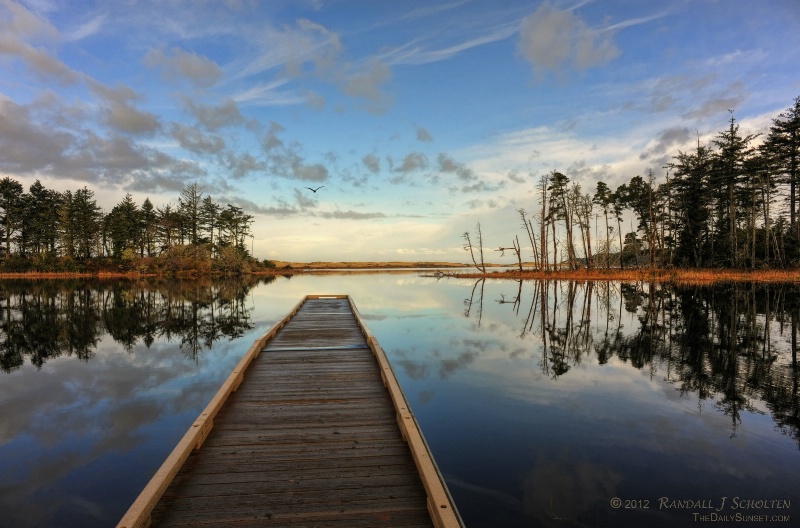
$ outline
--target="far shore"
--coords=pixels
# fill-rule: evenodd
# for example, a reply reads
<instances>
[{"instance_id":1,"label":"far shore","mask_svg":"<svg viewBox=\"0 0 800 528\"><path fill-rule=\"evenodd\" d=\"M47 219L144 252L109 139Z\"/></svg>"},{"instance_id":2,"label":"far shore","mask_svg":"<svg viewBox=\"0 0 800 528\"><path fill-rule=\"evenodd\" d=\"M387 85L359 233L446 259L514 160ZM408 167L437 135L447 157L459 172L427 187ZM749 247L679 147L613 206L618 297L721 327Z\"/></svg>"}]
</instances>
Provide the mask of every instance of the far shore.
<instances>
[{"instance_id":1,"label":"far shore","mask_svg":"<svg viewBox=\"0 0 800 528\"><path fill-rule=\"evenodd\" d=\"M273 260L276 270L281 272L287 269L298 270L325 270L348 269L385 269L390 268L407 269L450 268L469 268L470 265L463 263L420 261L411 262L403 261L329 261L295 262ZM489 266L500 266L498 265L486 265Z\"/></svg>"},{"instance_id":2,"label":"far shore","mask_svg":"<svg viewBox=\"0 0 800 528\"><path fill-rule=\"evenodd\" d=\"M364 272L390 270L422 271L425 276L458 279L537 280L612 281L667 282L687 284L708 284L726 282L800 282L800 269L782 270L687 269L649 269L645 268L613 269L598 268L590 269L542 271L531 266L522 270L499 264L486 264L486 272L482 273L473 266L462 263L440 262L342 262L324 262L320 261L304 263L281 261L274 261L274 267L252 271L251 276L291 275L309 273ZM0 279L48 279L93 278L105 279L120 278L135 280L157 278L168 279L190 279L216 277L221 275L216 274L204 275L188 270L169 276L131 272L100 271L88 272L42 272L0 273Z\"/></svg>"},{"instance_id":3,"label":"far shore","mask_svg":"<svg viewBox=\"0 0 800 528\"><path fill-rule=\"evenodd\" d=\"M800 282L800 269L784 270L746 270L724 269L654 269L644 268L618 269L588 269L545 271L523 268L522 273L517 269L502 271L487 269L485 274L475 270L463 272L440 272L435 276L471 279L560 280L589 281L630 281L653 282L669 282L689 284L706 284L726 282Z\"/></svg>"}]
</instances>

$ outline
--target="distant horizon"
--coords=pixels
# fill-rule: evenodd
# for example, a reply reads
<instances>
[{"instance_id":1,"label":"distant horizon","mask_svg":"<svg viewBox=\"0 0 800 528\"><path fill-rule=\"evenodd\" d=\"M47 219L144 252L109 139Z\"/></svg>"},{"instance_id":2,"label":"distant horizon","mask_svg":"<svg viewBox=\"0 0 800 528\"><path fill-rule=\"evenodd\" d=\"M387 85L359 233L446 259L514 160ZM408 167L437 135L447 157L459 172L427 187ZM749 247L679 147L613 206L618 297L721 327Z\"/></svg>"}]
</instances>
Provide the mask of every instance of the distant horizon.
<instances>
[{"instance_id":1,"label":"distant horizon","mask_svg":"<svg viewBox=\"0 0 800 528\"><path fill-rule=\"evenodd\" d=\"M768 132L771 121L800 95L800 47L795 34L800 24L800 3L785 0L708 2L704 0L631 2L621 0L556 2L514 0L500 4L467 0L433 3L416 0L401 3L307 0L294 2L130 3L0 0L0 177L16 178L27 190L38 178L47 188L61 191L89 186L106 213L129 192L139 206L148 197L155 206L176 201L182 189L195 182L219 204L231 203L254 216L252 248L256 258L289 261L440 261L469 263L461 235L482 224L485 253L524 234L516 210L537 211L539 178L557 169L592 194L599 180L613 188L651 169L660 181L672 156L710 142L727 125L731 110L744 134ZM512 265L516 257L507 254L492 261Z\"/></svg>"}]
</instances>

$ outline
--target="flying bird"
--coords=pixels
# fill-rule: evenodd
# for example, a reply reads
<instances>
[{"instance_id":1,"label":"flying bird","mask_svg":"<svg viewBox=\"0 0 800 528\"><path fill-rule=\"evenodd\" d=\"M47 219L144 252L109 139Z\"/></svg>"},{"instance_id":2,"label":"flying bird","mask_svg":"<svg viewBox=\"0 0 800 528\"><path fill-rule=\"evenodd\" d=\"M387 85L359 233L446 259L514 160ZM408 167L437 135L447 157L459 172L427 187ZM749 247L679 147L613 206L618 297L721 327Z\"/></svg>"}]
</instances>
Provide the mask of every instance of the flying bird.
<instances>
[{"instance_id":1,"label":"flying bird","mask_svg":"<svg viewBox=\"0 0 800 528\"><path fill-rule=\"evenodd\" d=\"M304 187L307 189L315 193L324 186L320 186L316 188Z\"/></svg>"}]
</instances>

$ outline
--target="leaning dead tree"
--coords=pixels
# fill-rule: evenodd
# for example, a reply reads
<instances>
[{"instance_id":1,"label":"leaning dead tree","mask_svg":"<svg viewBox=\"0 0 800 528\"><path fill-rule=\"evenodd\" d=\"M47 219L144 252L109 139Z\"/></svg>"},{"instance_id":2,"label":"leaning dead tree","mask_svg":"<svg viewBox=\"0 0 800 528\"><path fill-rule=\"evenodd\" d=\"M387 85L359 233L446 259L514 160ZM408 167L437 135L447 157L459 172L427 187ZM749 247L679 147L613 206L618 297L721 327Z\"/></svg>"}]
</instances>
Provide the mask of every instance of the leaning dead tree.
<instances>
[{"instance_id":1,"label":"leaning dead tree","mask_svg":"<svg viewBox=\"0 0 800 528\"><path fill-rule=\"evenodd\" d=\"M521 208L517 210L521 217L523 226L528 236L532 248L534 261L539 263L539 268L543 269L542 260L540 256L536 237L531 220L526 217L526 211Z\"/></svg>"},{"instance_id":2,"label":"leaning dead tree","mask_svg":"<svg viewBox=\"0 0 800 528\"><path fill-rule=\"evenodd\" d=\"M498 251L501 253L500 257L504 256L505 251L509 250L513 251L516 255L518 260L518 265L520 273L522 273L523 269L522 267L521 252L518 236L515 235L515 240L512 241L513 247L499 247L494 251Z\"/></svg>"},{"instance_id":3,"label":"leaning dead tree","mask_svg":"<svg viewBox=\"0 0 800 528\"><path fill-rule=\"evenodd\" d=\"M463 247L466 251L469 251L474 265L481 273L486 273L484 260L481 227L479 221L476 226L477 232L477 240L480 259L480 265L476 260L473 245L470 238L469 232L465 232L463 236L465 243Z\"/></svg>"}]
</instances>

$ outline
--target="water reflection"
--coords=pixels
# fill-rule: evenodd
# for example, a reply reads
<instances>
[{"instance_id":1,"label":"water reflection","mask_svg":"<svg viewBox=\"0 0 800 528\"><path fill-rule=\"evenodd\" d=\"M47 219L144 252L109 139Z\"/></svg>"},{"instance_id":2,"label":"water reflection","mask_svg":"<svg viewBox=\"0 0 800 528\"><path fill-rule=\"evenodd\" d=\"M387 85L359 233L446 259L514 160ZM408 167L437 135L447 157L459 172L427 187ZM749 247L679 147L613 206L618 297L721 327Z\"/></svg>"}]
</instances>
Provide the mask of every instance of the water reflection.
<instances>
[{"instance_id":1,"label":"water reflection","mask_svg":"<svg viewBox=\"0 0 800 528\"><path fill-rule=\"evenodd\" d=\"M762 403L766 406L781 432L792 437L800 445L800 371L797 358L797 336L800 317L800 288L790 284L731 283L713 287L676 285L672 283L545 281L524 282L518 281L514 296L501 293L495 302L508 308L519 323L519 339L533 333L541 342L539 369L554 380L569 373L570 369L595 357L598 364L605 364L615 357L637 369L658 372L683 395L692 394L702 400L711 399L719 410L731 419L731 436L735 436L744 410L765 415ZM480 327L484 300L484 280L477 280L465 302L465 317L472 317ZM633 328L625 328L622 323L626 315L633 315L639 323Z\"/></svg>"},{"instance_id":2,"label":"water reflection","mask_svg":"<svg viewBox=\"0 0 800 528\"><path fill-rule=\"evenodd\" d=\"M349 293L389 357L468 527L603 526L694 526L693 510L616 510L609 505L610 499L714 499L740 497L793 500L791 516L800 515L797 339L800 284L695 287L627 282L479 281L475 283L404 274L303 275L266 282L211 282L49 281L0 283L0 438L0 527L113 526L253 341L308 293Z\"/></svg>"},{"instance_id":3,"label":"water reflection","mask_svg":"<svg viewBox=\"0 0 800 528\"><path fill-rule=\"evenodd\" d=\"M255 286L272 280L256 280L176 281L172 282L115 280L5 281L0 289L0 370L0 470L0 527L113 526L216 390L265 322L254 320L250 294Z\"/></svg>"},{"instance_id":4,"label":"water reflection","mask_svg":"<svg viewBox=\"0 0 800 528\"><path fill-rule=\"evenodd\" d=\"M243 280L141 281L114 280L34 281L12 281L3 284L0 294L0 370L9 373L22 367L26 358L39 369L49 360L62 356L70 356L85 361L93 358L99 339L107 333L128 352L139 341L149 348L157 339L179 340L182 353L195 361L203 349L209 349L221 338L237 338L252 327L249 310L245 304L248 293L259 282L273 282L274 276L259 279Z\"/></svg>"}]
</instances>

